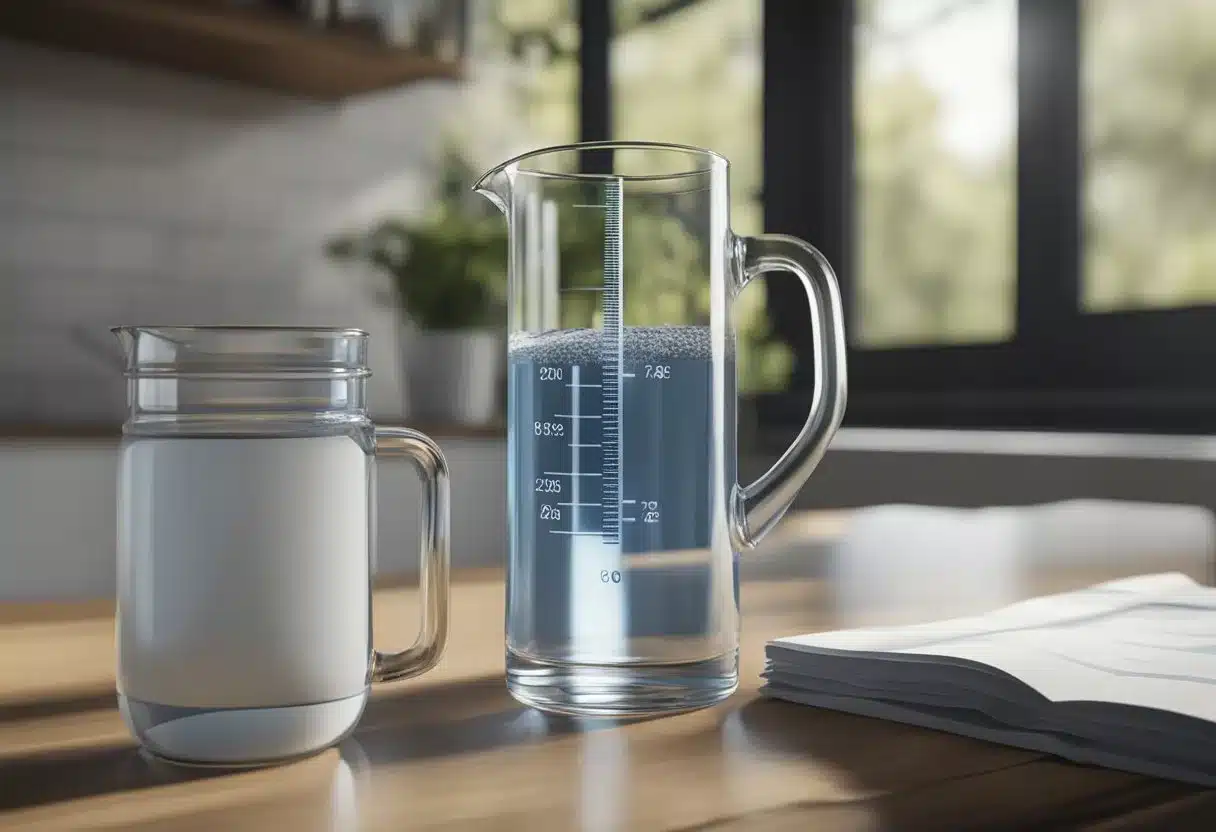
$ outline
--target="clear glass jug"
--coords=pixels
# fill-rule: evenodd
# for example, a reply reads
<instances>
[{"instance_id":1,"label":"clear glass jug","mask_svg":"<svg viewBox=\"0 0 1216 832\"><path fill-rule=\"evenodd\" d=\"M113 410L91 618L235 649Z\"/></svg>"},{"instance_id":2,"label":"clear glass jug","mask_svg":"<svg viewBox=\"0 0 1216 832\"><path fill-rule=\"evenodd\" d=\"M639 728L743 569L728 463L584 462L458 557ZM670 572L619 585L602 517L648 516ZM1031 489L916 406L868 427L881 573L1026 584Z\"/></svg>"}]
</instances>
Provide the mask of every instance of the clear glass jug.
<instances>
[{"instance_id":1,"label":"clear glass jug","mask_svg":"<svg viewBox=\"0 0 1216 832\"><path fill-rule=\"evenodd\" d=\"M800 240L776 235L737 237L729 227L728 162L718 154L690 147L631 142L586 144L543 149L509 160L486 174L475 187L505 213L509 224L509 562L507 580L507 684L514 697L527 704L555 712L627 716L697 708L725 699L737 687L739 619L737 555L773 528L815 468L842 418L846 397L845 343L839 290L831 267L815 249ZM736 368L732 302L754 278L776 269L799 275L810 303L808 323L816 333L813 409L794 443L765 475L745 487L736 478Z\"/></svg>"},{"instance_id":2,"label":"clear glass jug","mask_svg":"<svg viewBox=\"0 0 1216 832\"><path fill-rule=\"evenodd\" d=\"M370 683L414 676L434 666L443 650L447 628L449 548L449 492L445 457L429 438L411 429L374 427L365 412L367 333L352 329L126 327L115 330L124 348L129 409L119 456L117 567L117 676L120 710L130 731L149 751L163 758L190 764L247 765L289 758L324 749L352 731L364 708ZM424 480L420 584L422 620L416 644L400 653L381 653L371 649L370 586L375 549L375 461L386 456L412 459Z\"/></svg>"}]
</instances>

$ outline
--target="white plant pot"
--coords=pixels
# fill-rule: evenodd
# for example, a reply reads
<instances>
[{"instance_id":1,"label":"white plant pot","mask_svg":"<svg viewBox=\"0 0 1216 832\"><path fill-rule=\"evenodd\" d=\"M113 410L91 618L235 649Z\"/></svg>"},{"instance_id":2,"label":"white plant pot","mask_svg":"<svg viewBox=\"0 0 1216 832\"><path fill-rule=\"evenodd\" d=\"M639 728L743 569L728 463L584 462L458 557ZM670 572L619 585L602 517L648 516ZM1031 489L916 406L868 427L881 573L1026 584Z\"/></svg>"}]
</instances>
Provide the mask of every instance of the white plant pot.
<instances>
[{"instance_id":1,"label":"white plant pot","mask_svg":"<svg viewBox=\"0 0 1216 832\"><path fill-rule=\"evenodd\" d=\"M405 416L410 423L427 426L484 426L496 421L500 414L501 392L505 366L504 338L498 330L428 331L407 327L402 337L406 396Z\"/></svg>"}]
</instances>

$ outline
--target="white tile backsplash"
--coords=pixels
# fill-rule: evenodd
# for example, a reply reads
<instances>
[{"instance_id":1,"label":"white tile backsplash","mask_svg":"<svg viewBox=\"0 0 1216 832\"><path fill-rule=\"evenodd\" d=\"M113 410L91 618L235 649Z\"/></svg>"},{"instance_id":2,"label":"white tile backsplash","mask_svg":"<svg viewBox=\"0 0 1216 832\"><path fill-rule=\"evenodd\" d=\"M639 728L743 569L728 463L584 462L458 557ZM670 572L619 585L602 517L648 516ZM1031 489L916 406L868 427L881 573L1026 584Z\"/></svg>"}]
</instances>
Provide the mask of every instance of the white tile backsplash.
<instances>
[{"instance_id":1,"label":"white tile backsplash","mask_svg":"<svg viewBox=\"0 0 1216 832\"><path fill-rule=\"evenodd\" d=\"M383 419L401 414L396 314L376 306L366 275L327 262L321 249L326 236L389 211L415 215L424 205L428 174L448 112L460 93L449 81L413 85L337 104L307 102L263 90L0 40L0 325L10 325L0 346L0 420L111 418L121 406L121 384L110 363L81 345L89 339L108 344L108 327L118 323L324 324L362 326L373 333L371 409Z\"/></svg>"}]
</instances>

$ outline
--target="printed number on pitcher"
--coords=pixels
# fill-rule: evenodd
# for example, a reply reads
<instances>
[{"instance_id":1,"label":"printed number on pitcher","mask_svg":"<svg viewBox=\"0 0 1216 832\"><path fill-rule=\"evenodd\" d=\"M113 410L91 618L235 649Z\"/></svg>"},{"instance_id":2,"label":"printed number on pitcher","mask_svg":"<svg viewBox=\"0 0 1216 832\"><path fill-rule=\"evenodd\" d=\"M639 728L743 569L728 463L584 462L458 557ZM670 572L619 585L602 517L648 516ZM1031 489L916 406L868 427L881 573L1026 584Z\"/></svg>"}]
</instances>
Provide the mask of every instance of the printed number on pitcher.
<instances>
[{"instance_id":1,"label":"printed number on pitcher","mask_svg":"<svg viewBox=\"0 0 1216 832\"><path fill-rule=\"evenodd\" d=\"M534 424L534 435L539 436L555 436L559 437L564 436L564 431L565 425L561 423L536 421Z\"/></svg>"},{"instance_id":2,"label":"printed number on pitcher","mask_svg":"<svg viewBox=\"0 0 1216 832\"><path fill-rule=\"evenodd\" d=\"M650 379L669 379L671 376L671 365L648 365L645 365L645 378Z\"/></svg>"},{"instance_id":3,"label":"printed number on pitcher","mask_svg":"<svg viewBox=\"0 0 1216 832\"><path fill-rule=\"evenodd\" d=\"M602 570L600 574L600 579L602 583L610 583L619 584L621 581L621 572L614 570Z\"/></svg>"},{"instance_id":4,"label":"printed number on pitcher","mask_svg":"<svg viewBox=\"0 0 1216 832\"><path fill-rule=\"evenodd\" d=\"M542 493L562 493L561 483L560 479L539 477L535 479L535 484L534 491Z\"/></svg>"},{"instance_id":5,"label":"printed number on pitcher","mask_svg":"<svg viewBox=\"0 0 1216 832\"><path fill-rule=\"evenodd\" d=\"M562 380L563 376L561 367L539 367L539 379L542 381L558 381Z\"/></svg>"}]
</instances>

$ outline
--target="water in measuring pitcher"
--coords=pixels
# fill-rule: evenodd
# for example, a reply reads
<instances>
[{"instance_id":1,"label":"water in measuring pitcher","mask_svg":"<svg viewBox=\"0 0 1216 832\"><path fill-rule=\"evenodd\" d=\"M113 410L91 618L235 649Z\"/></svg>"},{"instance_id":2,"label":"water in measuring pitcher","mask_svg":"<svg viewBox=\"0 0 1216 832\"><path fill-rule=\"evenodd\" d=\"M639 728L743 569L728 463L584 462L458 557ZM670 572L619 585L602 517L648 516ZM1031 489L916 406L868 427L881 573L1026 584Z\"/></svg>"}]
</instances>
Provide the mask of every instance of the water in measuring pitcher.
<instances>
[{"instance_id":1,"label":"water in measuring pitcher","mask_svg":"<svg viewBox=\"0 0 1216 832\"><path fill-rule=\"evenodd\" d=\"M161 756L200 762L280 758L308 752L337 740L354 726L365 704L370 651L369 576L371 441L368 429L342 428L316 436L131 436L124 442L120 460L118 610L119 688L121 710L133 732Z\"/></svg>"},{"instance_id":2,"label":"water in measuring pitcher","mask_svg":"<svg viewBox=\"0 0 1216 832\"><path fill-rule=\"evenodd\" d=\"M726 696L734 688L737 617L736 562L728 540L722 484L735 482L733 441L727 452L715 429L714 372L710 330L704 326L626 327L618 338L597 330L566 330L514 337L510 349L510 431L509 469L511 526L507 624L509 687L519 699L555 710L610 713L646 711L646 704L628 700L651 696L655 711L685 704L694 708ZM727 397L733 402L734 365L726 358Z\"/></svg>"}]
</instances>

